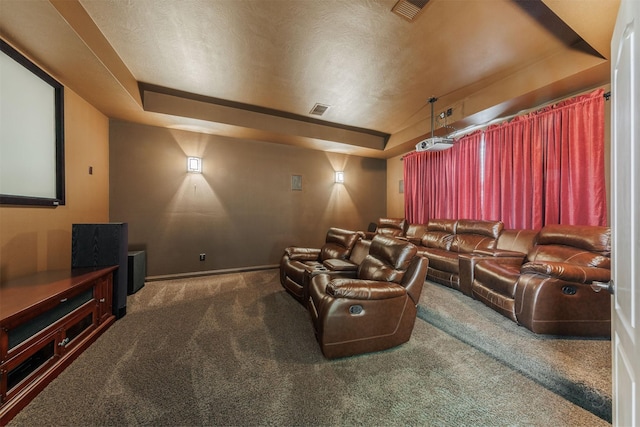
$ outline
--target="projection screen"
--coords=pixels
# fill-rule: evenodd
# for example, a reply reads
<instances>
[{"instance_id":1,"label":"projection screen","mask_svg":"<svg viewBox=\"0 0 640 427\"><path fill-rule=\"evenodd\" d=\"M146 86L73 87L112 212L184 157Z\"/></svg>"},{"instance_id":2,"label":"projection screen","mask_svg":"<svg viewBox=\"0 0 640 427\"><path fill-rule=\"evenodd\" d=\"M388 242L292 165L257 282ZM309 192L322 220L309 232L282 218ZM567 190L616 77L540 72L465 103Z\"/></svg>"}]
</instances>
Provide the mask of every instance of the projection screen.
<instances>
[{"instance_id":1,"label":"projection screen","mask_svg":"<svg viewBox=\"0 0 640 427\"><path fill-rule=\"evenodd\" d=\"M64 151L63 86L50 76L1 39L0 68L0 203L14 205L33 205L56 206L65 204L64 173Z\"/></svg>"}]
</instances>

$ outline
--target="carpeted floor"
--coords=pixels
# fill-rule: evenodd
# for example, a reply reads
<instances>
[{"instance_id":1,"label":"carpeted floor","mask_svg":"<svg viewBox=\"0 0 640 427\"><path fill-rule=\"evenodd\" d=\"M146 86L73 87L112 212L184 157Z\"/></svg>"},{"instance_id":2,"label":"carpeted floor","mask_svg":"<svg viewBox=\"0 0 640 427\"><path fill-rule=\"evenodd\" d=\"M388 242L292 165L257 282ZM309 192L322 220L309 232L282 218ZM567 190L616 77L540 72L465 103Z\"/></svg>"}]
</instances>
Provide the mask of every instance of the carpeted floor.
<instances>
[{"instance_id":1,"label":"carpeted floor","mask_svg":"<svg viewBox=\"0 0 640 427\"><path fill-rule=\"evenodd\" d=\"M449 334L493 357L563 397L589 410L610 423L612 416L611 351L611 341L607 339L549 336L535 334L485 306L480 302L468 297L457 291L438 284L427 282L421 295L418 317L426 321Z\"/></svg>"},{"instance_id":2,"label":"carpeted floor","mask_svg":"<svg viewBox=\"0 0 640 427\"><path fill-rule=\"evenodd\" d=\"M412 338L408 343L391 350L332 361L323 358L316 342L307 311L281 288L277 270L264 271L161 282L150 282L136 294L128 298L128 314L117 322L24 409L10 424L15 426L62 425L378 425L596 426L609 424L590 412L563 398L483 352L455 338L426 322L417 320Z\"/></svg>"}]
</instances>

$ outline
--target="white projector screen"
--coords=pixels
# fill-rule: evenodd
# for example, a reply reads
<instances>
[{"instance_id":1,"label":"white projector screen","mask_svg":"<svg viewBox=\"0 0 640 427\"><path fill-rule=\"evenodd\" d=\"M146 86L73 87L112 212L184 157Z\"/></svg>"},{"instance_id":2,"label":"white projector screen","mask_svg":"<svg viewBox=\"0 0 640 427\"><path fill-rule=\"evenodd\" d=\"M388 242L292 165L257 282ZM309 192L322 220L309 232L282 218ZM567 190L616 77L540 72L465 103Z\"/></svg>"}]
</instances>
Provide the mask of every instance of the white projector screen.
<instances>
[{"instance_id":1,"label":"white projector screen","mask_svg":"<svg viewBox=\"0 0 640 427\"><path fill-rule=\"evenodd\" d=\"M0 39L2 50L0 57L0 204L57 206L65 203L64 180L63 104L63 86Z\"/></svg>"}]
</instances>

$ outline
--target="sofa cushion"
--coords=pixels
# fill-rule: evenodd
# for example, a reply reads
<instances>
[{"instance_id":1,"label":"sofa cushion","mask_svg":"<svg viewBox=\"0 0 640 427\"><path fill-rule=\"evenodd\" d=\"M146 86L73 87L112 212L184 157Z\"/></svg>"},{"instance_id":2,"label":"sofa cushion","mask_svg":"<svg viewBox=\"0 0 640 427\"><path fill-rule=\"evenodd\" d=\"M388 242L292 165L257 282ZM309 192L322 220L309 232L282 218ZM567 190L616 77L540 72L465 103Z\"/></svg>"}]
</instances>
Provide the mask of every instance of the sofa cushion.
<instances>
[{"instance_id":1,"label":"sofa cushion","mask_svg":"<svg viewBox=\"0 0 640 427\"><path fill-rule=\"evenodd\" d=\"M527 258L529 262L564 262L582 266L595 267L610 269L610 258L606 256L596 253L569 246L550 244L538 244L529 251Z\"/></svg>"},{"instance_id":2,"label":"sofa cushion","mask_svg":"<svg viewBox=\"0 0 640 427\"><path fill-rule=\"evenodd\" d=\"M398 236L404 236L405 230L407 224L405 218L379 218L376 231L376 234L380 234L393 237Z\"/></svg>"},{"instance_id":3,"label":"sofa cushion","mask_svg":"<svg viewBox=\"0 0 640 427\"><path fill-rule=\"evenodd\" d=\"M421 239L420 245L429 248L436 248L446 250L450 250L452 241L454 236L457 222L456 220L444 219L430 219L427 225L426 230Z\"/></svg>"},{"instance_id":4,"label":"sofa cushion","mask_svg":"<svg viewBox=\"0 0 640 427\"><path fill-rule=\"evenodd\" d=\"M445 250L447 251L450 250L454 235L444 231L427 231L423 236L421 240L421 246L428 248L435 248Z\"/></svg>"},{"instance_id":5,"label":"sofa cushion","mask_svg":"<svg viewBox=\"0 0 640 427\"><path fill-rule=\"evenodd\" d=\"M499 237L505 225L500 221L474 220L457 220L456 234L476 234L496 239Z\"/></svg>"},{"instance_id":6,"label":"sofa cushion","mask_svg":"<svg viewBox=\"0 0 640 427\"><path fill-rule=\"evenodd\" d=\"M450 250L456 253L470 253L476 250L485 250L494 249L496 245L496 239L478 234L457 234L453 237Z\"/></svg>"},{"instance_id":7,"label":"sofa cushion","mask_svg":"<svg viewBox=\"0 0 640 427\"><path fill-rule=\"evenodd\" d=\"M415 244L420 245L422 238L427 231L427 224L410 224L407 229L405 235L406 239Z\"/></svg>"},{"instance_id":8,"label":"sofa cushion","mask_svg":"<svg viewBox=\"0 0 640 427\"><path fill-rule=\"evenodd\" d=\"M456 233L452 241L451 250L460 253L469 253L479 249L495 249L498 238L504 227L503 223L500 221L464 220L459 220L456 227Z\"/></svg>"},{"instance_id":9,"label":"sofa cushion","mask_svg":"<svg viewBox=\"0 0 640 427\"><path fill-rule=\"evenodd\" d=\"M505 229L500 235L497 242L496 248L500 250L520 252L526 255L536 242L536 239L538 234L538 230L525 230Z\"/></svg>"},{"instance_id":10,"label":"sofa cushion","mask_svg":"<svg viewBox=\"0 0 640 427\"><path fill-rule=\"evenodd\" d=\"M426 257L429 261L429 268L449 272L459 273L459 269L458 254L447 250L436 248L421 248L418 252L419 255Z\"/></svg>"},{"instance_id":11,"label":"sofa cushion","mask_svg":"<svg viewBox=\"0 0 640 427\"><path fill-rule=\"evenodd\" d=\"M369 253L370 246L371 244L371 240L360 239L355 244L349 257L349 260L355 264L360 265L364 259Z\"/></svg>"},{"instance_id":12,"label":"sofa cushion","mask_svg":"<svg viewBox=\"0 0 640 427\"><path fill-rule=\"evenodd\" d=\"M458 221L450 219L429 219L427 226L427 231L440 231L445 232L449 234L456 234L456 228Z\"/></svg>"},{"instance_id":13,"label":"sofa cushion","mask_svg":"<svg viewBox=\"0 0 640 427\"><path fill-rule=\"evenodd\" d=\"M320 256L320 260L322 261L335 258L339 259L343 259L347 257L349 253L348 249L343 246L333 243L327 243L322 247Z\"/></svg>"},{"instance_id":14,"label":"sofa cushion","mask_svg":"<svg viewBox=\"0 0 640 427\"><path fill-rule=\"evenodd\" d=\"M611 235L609 227L601 226L556 225L547 225L540 230L537 243L540 245L559 245L570 246L601 254L601 255L610 256L611 250Z\"/></svg>"},{"instance_id":15,"label":"sofa cushion","mask_svg":"<svg viewBox=\"0 0 640 427\"><path fill-rule=\"evenodd\" d=\"M374 280L400 283L412 259L417 254L417 247L409 242L399 240L381 235L377 235L373 239L370 246L369 253L360 265L358 271L358 278L365 280Z\"/></svg>"},{"instance_id":16,"label":"sofa cushion","mask_svg":"<svg viewBox=\"0 0 640 427\"><path fill-rule=\"evenodd\" d=\"M287 247L285 250L285 254L290 260L305 261L315 261L319 259L320 249L314 248Z\"/></svg>"},{"instance_id":17,"label":"sofa cushion","mask_svg":"<svg viewBox=\"0 0 640 427\"><path fill-rule=\"evenodd\" d=\"M528 262L564 262L580 266L610 269L611 236L609 227L597 226L555 225L547 225L540 230L537 239L537 244L528 253Z\"/></svg>"},{"instance_id":18,"label":"sofa cushion","mask_svg":"<svg viewBox=\"0 0 640 427\"><path fill-rule=\"evenodd\" d=\"M522 266L521 271L522 274L530 273L535 274L539 274L568 281L580 283L590 283L594 281L608 282L610 279L610 270L605 268L590 267L560 262L528 262Z\"/></svg>"},{"instance_id":19,"label":"sofa cushion","mask_svg":"<svg viewBox=\"0 0 640 427\"><path fill-rule=\"evenodd\" d=\"M348 257L353 247L360 236L357 232L333 227L328 230L325 241L326 243L322 248L320 254L320 261L333 258L339 258L343 259Z\"/></svg>"}]
</instances>

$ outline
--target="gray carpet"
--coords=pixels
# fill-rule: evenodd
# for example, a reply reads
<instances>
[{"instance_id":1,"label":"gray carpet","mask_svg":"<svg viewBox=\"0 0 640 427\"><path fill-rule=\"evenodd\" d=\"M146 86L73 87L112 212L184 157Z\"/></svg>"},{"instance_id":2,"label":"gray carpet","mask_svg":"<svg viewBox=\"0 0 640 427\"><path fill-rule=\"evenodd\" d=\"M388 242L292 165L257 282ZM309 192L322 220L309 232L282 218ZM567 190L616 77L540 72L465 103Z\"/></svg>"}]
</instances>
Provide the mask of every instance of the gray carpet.
<instances>
[{"instance_id":1,"label":"gray carpet","mask_svg":"<svg viewBox=\"0 0 640 427\"><path fill-rule=\"evenodd\" d=\"M12 426L59 425L403 425L455 426L468 425L506 426L607 426L605 421L508 367L477 349L454 338L426 322L417 321L412 338L408 343L391 350L332 361L323 358L316 342L307 311L280 288L277 270L150 283L128 299L128 314L116 323L10 422Z\"/></svg>"},{"instance_id":2,"label":"gray carpet","mask_svg":"<svg viewBox=\"0 0 640 427\"><path fill-rule=\"evenodd\" d=\"M427 281L420 299L418 317L502 362L568 400L590 411L608 422L612 420L611 371L611 343L609 339L601 339L537 335L520 326L479 302L452 289Z\"/></svg>"}]
</instances>

